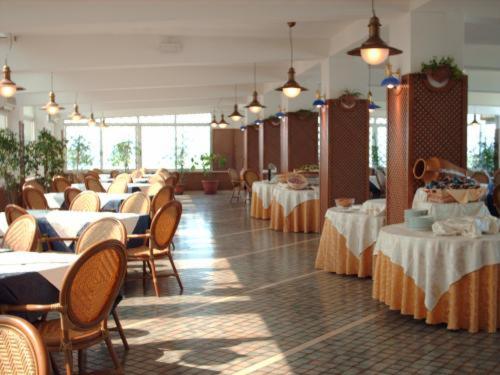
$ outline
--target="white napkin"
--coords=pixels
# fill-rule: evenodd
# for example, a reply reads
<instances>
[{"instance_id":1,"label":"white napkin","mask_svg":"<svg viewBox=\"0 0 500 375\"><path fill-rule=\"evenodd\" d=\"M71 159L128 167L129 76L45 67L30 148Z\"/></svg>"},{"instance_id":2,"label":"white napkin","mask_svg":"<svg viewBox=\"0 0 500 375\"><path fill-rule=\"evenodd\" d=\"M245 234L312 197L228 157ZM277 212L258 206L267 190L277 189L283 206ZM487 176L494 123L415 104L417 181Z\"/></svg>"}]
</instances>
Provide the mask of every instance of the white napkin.
<instances>
[{"instance_id":1,"label":"white napkin","mask_svg":"<svg viewBox=\"0 0 500 375\"><path fill-rule=\"evenodd\" d=\"M385 199L371 199L373 200L368 200L363 203L361 207L361 212L363 212L369 215L374 216L384 216L386 212L386 204Z\"/></svg>"},{"instance_id":2,"label":"white napkin","mask_svg":"<svg viewBox=\"0 0 500 375\"><path fill-rule=\"evenodd\" d=\"M479 217L466 216L462 217L457 217L439 221L436 221L432 226L433 234L442 235L462 235L466 237L473 238L481 237L482 233L491 234L496 234L499 230L499 226L498 219L492 216L485 216Z\"/></svg>"}]
</instances>

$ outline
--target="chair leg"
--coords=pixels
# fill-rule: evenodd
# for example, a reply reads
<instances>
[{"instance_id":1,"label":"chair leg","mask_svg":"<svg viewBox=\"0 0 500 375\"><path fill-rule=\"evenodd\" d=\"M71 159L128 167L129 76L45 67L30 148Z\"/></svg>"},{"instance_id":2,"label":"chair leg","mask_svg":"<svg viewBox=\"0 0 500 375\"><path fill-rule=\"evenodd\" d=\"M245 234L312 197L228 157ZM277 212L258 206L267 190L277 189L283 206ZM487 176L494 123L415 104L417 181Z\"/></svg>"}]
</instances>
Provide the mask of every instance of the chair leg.
<instances>
[{"instance_id":1,"label":"chair leg","mask_svg":"<svg viewBox=\"0 0 500 375\"><path fill-rule=\"evenodd\" d=\"M182 292L183 288L183 285L180 278L179 274L175 266L171 253L168 253L168 257L172 267L174 273L178 283L181 290Z\"/></svg>"},{"instance_id":2,"label":"chair leg","mask_svg":"<svg viewBox=\"0 0 500 375\"><path fill-rule=\"evenodd\" d=\"M115 351L114 350L111 340L109 337L109 332L106 332L105 342L108 349L108 351L111 357L116 370L119 374L121 371L121 366Z\"/></svg>"},{"instance_id":3,"label":"chair leg","mask_svg":"<svg viewBox=\"0 0 500 375\"><path fill-rule=\"evenodd\" d=\"M78 356L78 370L79 374L83 374L85 369L85 351L83 350L78 350L77 354Z\"/></svg>"},{"instance_id":4,"label":"chair leg","mask_svg":"<svg viewBox=\"0 0 500 375\"><path fill-rule=\"evenodd\" d=\"M155 291L157 297L160 297L160 292L156 270L154 262L154 259L150 259L148 262L149 265L151 270L151 274Z\"/></svg>"},{"instance_id":5,"label":"chair leg","mask_svg":"<svg viewBox=\"0 0 500 375\"><path fill-rule=\"evenodd\" d=\"M121 338L124 348L124 349L128 351L129 349L128 341L127 340L122 326L118 315L116 309L113 309L112 311L112 315L119 334Z\"/></svg>"},{"instance_id":6,"label":"chair leg","mask_svg":"<svg viewBox=\"0 0 500 375\"><path fill-rule=\"evenodd\" d=\"M65 349L64 352L65 364L66 374L68 375L72 375L73 362L72 351L69 349Z\"/></svg>"},{"instance_id":7,"label":"chair leg","mask_svg":"<svg viewBox=\"0 0 500 375\"><path fill-rule=\"evenodd\" d=\"M60 375L60 373L56 363L52 355L52 353L49 353L49 357L51 365L52 371L55 375Z\"/></svg>"}]
</instances>

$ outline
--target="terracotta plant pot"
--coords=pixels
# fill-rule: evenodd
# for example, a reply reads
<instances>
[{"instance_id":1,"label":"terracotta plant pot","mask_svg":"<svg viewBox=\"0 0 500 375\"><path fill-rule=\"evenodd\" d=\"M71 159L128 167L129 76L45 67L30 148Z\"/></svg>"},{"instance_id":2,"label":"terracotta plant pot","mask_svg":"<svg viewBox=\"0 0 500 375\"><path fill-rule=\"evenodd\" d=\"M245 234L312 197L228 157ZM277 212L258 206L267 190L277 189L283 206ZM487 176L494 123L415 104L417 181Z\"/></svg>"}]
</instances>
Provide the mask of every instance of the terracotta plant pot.
<instances>
[{"instance_id":1,"label":"terracotta plant pot","mask_svg":"<svg viewBox=\"0 0 500 375\"><path fill-rule=\"evenodd\" d=\"M212 195L217 193L217 189L219 184L219 181L217 180L201 180L204 191L205 194Z\"/></svg>"},{"instance_id":2,"label":"terracotta plant pot","mask_svg":"<svg viewBox=\"0 0 500 375\"><path fill-rule=\"evenodd\" d=\"M447 160L436 157L432 157L428 159L418 159L415 163L413 168L413 172L415 179L422 180L426 183L439 180L446 176L452 177L454 176L458 176L462 177L466 175L466 170L452 163Z\"/></svg>"},{"instance_id":3,"label":"terracotta plant pot","mask_svg":"<svg viewBox=\"0 0 500 375\"><path fill-rule=\"evenodd\" d=\"M356 103L357 97L354 95L342 95L340 98L343 105L348 108L353 108Z\"/></svg>"},{"instance_id":4,"label":"terracotta plant pot","mask_svg":"<svg viewBox=\"0 0 500 375\"><path fill-rule=\"evenodd\" d=\"M177 184L174 191L176 195L182 195L184 193L185 189L185 185L183 184Z\"/></svg>"},{"instance_id":5,"label":"terracotta plant pot","mask_svg":"<svg viewBox=\"0 0 500 375\"><path fill-rule=\"evenodd\" d=\"M433 70L429 69L425 70L425 74L436 82L443 83L450 79L452 74L450 67L446 65L442 65Z\"/></svg>"}]
</instances>

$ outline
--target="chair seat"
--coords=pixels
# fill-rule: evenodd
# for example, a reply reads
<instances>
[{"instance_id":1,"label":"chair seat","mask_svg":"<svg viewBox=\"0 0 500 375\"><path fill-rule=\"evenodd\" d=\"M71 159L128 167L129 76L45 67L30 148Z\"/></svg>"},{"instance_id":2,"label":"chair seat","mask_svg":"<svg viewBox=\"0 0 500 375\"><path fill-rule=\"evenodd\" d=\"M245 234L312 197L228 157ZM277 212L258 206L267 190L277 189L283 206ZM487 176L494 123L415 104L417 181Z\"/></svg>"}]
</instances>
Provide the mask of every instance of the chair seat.
<instances>
[{"instance_id":1,"label":"chair seat","mask_svg":"<svg viewBox=\"0 0 500 375\"><path fill-rule=\"evenodd\" d=\"M58 350L60 346L62 334L61 321L59 318L50 320L39 322L35 324L48 348L54 347ZM83 331L77 330L69 330L70 337L70 341L75 345L79 343L100 338L102 335L101 328L98 326L92 329Z\"/></svg>"},{"instance_id":2,"label":"chair seat","mask_svg":"<svg viewBox=\"0 0 500 375\"><path fill-rule=\"evenodd\" d=\"M144 245L141 246L127 249L127 256L129 260L132 259L148 259L150 256L150 250L148 246ZM168 254L170 250L168 249L161 250L157 249L153 249L153 256L155 257L159 257L164 256Z\"/></svg>"}]
</instances>

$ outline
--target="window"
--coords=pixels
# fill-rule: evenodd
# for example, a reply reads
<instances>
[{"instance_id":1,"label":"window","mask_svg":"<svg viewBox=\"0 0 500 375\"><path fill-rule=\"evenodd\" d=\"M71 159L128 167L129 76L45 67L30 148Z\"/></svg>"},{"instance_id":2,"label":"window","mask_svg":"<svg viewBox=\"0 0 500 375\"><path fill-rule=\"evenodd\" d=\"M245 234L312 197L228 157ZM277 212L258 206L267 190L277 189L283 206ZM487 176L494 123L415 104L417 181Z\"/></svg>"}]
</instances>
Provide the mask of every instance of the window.
<instances>
[{"instance_id":1,"label":"window","mask_svg":"<svg viewBox=\"0 0 500 375\"><path fill-rule=\"evenodd\" d=\"M485 170L492 174L495 167L495 134L497 123L497 118L493 116L476 115L476 119L479 124L467 126L467 168L474 170ZM467 123L471 124L474 118L472 114L468 115Z\"/></svg>"},{"instance_id":2,"label":"window","mask_svg":"<svg viewBox=\"0 0 500 375\"><path fill-rule=\"evenodd\" d=\"M0 113L0 129L6 129L7 127L7 116L2 113Z\"/></svg>"},{"instance_id":3,"label":"window","mask_svg":"<svg viewBox=\"0 0 500 375\"><path fill-rule=\"evenodd\" d=\"M135 128L134 126L118 126L112 125L108 127L101 129L102 133L102 156L103 160L102 164L104 169L124 169L123 165L119 165L113 166L111 159L113 150L116 145L123 142L130 141L135 152L136 147ZM131 161L128 167L132 169L136 167L136 156L134 151L132 154Z\"/></svg>"},{"instance_id":4,"label":"window","mask_svg":"<svg viewBox=\"0 0 500 375\"><path fill-rule=\"evenodd\" d=\"M378 118L370 118L370 166L374 168L380 167L385 169L387 161L387 118L376 117Z\"/></svg>"},{"instance_id":5,"label":"window","mask_svg":"<svg viewBox=\"0 0 500 375\"><path fill-rule=\"evenodd\" d=\"M209 126L177 126L176 143L177 149L179 150L184 147L185 158L184 156L185 166L191 166L191 159L194 158L197 162L200 156L205 153L210 153L211 149L210 128Z\"/></svg>"},{"instance_id":6,"label":"window","mask_svg":"<svg viewBox=\"0 0 500 375\"><path fill-rule=\"evenodd\" d=\"M142 126L141 129L142 157L142 167L150 169L157 168L161 166L171 170L175 168L175 126Z\"/></svg>"},{"instance_id":7,"label":"window","mask_svg":"<svg viewBox=\"0 0 500 375\"><path fill-rule=\"evenodd\" d=\"M89 146L92 163L88 165L80 165L78 169L83 169L100 168L101 166L100 145L101 137L99 128L91 128L87 126L66 126L66 139L68 140L67 147L67 157L71 151L71 146L76 138L79 136L81 136L87 141ZM72 169L76 167L72 165L68 165L68 169ZM69 160L69 157L66 158Z\"/></svg>"}]
</instances>

